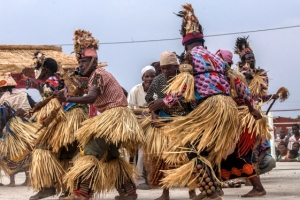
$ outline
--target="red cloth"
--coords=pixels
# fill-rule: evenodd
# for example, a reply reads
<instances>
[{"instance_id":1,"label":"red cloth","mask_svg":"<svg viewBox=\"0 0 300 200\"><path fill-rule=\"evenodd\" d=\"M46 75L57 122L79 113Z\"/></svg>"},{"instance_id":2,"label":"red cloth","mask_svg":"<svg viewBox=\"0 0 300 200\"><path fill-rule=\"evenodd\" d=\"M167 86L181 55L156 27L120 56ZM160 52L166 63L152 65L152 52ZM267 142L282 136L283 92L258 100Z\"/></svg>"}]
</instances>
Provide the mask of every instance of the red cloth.
<instances>
[{"instance_id":1,"label":"red cloth","mask_svg":"<svg viewBox=\"0 0 300 200\"><path fill-rule=\"evenodd\" d=\"M201 33L197 33L195 36L193 33L189 33L185 35L182 40L182 45L184 45L184 43L188 41L193 39L204 38L204 37Z\"/></svg>"}]
</instances>

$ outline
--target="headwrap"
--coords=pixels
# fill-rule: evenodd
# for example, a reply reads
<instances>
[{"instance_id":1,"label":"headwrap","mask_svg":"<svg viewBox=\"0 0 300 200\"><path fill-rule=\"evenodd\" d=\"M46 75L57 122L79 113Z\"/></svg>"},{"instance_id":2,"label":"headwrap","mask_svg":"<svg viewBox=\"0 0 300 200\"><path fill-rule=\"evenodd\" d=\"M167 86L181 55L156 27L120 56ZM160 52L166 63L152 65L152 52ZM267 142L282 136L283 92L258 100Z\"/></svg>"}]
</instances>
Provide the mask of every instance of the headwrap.
<instances>
[{"instance_id":1,"label":"headwrap","mask_svg":"<svg viewBox=\"0 0 300 200\"><path fill-rule=\"evenodd\" d=\"M183 37L182 41L182 45L187 45L187 42L191 40L193 40L193 42L200 41L204 42L204 39L202 27L194 13L194 10L191 4L186 4L181 6L184 9L177 14L176 15L182 18L182 23L181 30L180 32Z\"/></svg>"},{"instance_id":2,"label":"headwrap","mask_svg":"<svg viewBox=\"0 0 300 200\"><path fill-rule=\"evenodd\" d=\"M179 65L176 55L174 52L166 51L162 53L160 59L160 66L169 65Z\"/></svg>"},{"instance_id":3,"label":"headwrap","mask_svg":"<svg viewBox=\"0 0 300 200\"><path fill-rule=\"evenodd\" d=\"M16 86L17 84L16 82L12 77L10 72L6 73L0 74L0 87L11 86Z\"/></svg>"},{"instance_id":4,"label":"headwrap","mask_svg":"<svg viewBox=\"0 0 300 200\"><path fill-rule=\"evenodd\" d=\"M249 44L248 40L247 42L249 35L248 37L238 38L237 38L234 50L235 55L236 54L238 54L241 59L245 56L244 55L251 53L253 53L253 51Z\"/></svg>"},{"instance_id":5,"label":"headwrap","mask_svg":"<svg viewBox=\"0 0 300 200\"><path fill-rule=\"evenodd\" d=\"M92 36L92 32L91 34L90 32L85 30L77 29L76 31L75 29L73 41L74 43L74 51L76 54L76 56L77 60L78 60L85 57L89 57L98 58L96 50L98 49L99 41Z\"/></svg>"},{"instance_id":6,"label":"headwrap","mask_svg":"<svg viewBox=\"0 0 300 200\"><path fill-rule=\"evenodd\" d=\"M144 67L141 71L141 73L143 76L145 72L149 70L154 70L152 71L156 72L154 67L152 66L148 66Z\"/></svg>"},{"instance_id":7,"label":"headwrap","mask_svg":"<svg viewBox=\"0 0 300 200\"><path fill-rule=\"evenodd\" d=\"M221 57L225 62L233 64L232 57L233 59L233 55L230 51L226 50L221 50L221 49L217 51L216 54L217 55Z\"/></svg>"}]
</instances>

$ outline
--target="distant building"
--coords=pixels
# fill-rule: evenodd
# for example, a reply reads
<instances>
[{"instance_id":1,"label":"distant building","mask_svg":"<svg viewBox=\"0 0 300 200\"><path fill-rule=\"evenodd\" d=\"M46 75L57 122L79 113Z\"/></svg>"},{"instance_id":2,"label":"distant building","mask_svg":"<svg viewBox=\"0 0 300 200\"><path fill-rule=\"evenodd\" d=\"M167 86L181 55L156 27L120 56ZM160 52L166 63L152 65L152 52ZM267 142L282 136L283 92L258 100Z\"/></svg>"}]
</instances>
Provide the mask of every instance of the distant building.
<instances>
[{"instance_id":1,"label":"distant building","mask_svg":"<svg viewBox=\"0 0 300 200\"><path fill-rule=\"evenodd\" d=\"M279 134L281 130L285 130L287 132L285 133L290 133L292 130L292 125L295 124L299 124L300 126L300 120L298 118L294 118L284 117L276 116L278 117L274 117L273 120L274 130L275 136L276 138L276 134Z\"/></svg>"}]
</instances>

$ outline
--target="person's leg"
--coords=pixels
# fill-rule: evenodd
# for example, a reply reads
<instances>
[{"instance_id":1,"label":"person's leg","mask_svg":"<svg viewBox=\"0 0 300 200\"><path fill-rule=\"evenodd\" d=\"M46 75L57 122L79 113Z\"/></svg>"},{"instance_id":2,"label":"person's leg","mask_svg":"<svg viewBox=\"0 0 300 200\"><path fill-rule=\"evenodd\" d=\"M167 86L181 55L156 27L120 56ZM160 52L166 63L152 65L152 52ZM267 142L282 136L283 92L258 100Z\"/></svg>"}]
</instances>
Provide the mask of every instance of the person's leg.
<instances>
[{"instance_id":1,"label":"person's leg","mask_svg":"<svg viewBox=\"0 0 300 200\"><path fill-rule=\"evenodd\" d=\"M9 187L15 187L15 173L13 173L9 175L10 179L10 183L6 186Z\"/></svg>"},{"instance_id":2,"label":"person's leg","mask_svg":"<svg viewBox=\"0 0 300 200\"><path fill-rule=\"evenodd\" d=\"M262 162L262 163L259 164L260 172L260 174L262 174L266 173L270 171L274 168L276 167L276 163L275 159L271 156L265 156Z\"/></svg>"},{"instance_id":3,"label":"person's leg","mask_svg":"<svg viewBox=\"0 0 300 200\"><path fill-rule=\"evenodd\" d=\"M138 158L136 167L137 167L139 177L140 176L142 176L143 170L143 165L144 159L143 150L144 149L140 148L138 150Z\"/></svg>"},{"instance_id":4,"label":"person's leg","mask_svg":"<svg viewBox=\"0 0 300 200\"><path fill-rule=\"evenodd\" d=\"M249 180L251 183L253 187L253 189L249 192L247 194L240 196L243 197L251 197L262 196L266 194L266 192L262 185L261 181L260 180L257 176L256 176L249 178Z\"/></svg>"},{"instance_id":5,"label":"person's leg","mask_svg":"<svg viewBox=\"0 0 300 200\"><path fill-rule=\"evenodd\" d=\"M158 198L154 199L157 200L170 200L169 191L169 189L163 189L162 195Z\"/></svg>"},{"instance_id":6,"label":"person's leg","mask_svg":"<svg viewBox=\"0 0 300 200\"><path fill-rule=\"evenodd\" d=\"M29 177L29 166L27 167L25 167L24 170L26 178L25 179L24 183L21 184L21 186L27 186L29 182L30 178Z\"/></svg>"}]
</instances>

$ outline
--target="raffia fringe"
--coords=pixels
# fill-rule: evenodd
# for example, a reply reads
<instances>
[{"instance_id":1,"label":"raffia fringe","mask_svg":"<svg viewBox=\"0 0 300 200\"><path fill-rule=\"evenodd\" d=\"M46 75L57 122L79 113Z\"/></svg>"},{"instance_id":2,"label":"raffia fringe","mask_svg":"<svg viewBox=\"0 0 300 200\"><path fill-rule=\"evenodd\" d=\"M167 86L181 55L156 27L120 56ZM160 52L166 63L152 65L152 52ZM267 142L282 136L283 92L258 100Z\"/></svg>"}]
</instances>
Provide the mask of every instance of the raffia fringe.
<instances>
[{"instance_id":1,"label":"raffia fringe","mask_svg":"<svg viewBox=\"0 0 300 200\"><path fill-rule=\"evenodd\" d=\"M164 133L172 138L170 145L171 146L175 145L184 146L189 143L198 143L196 147L198 152L199 153L205 150L209 152L208 160L214 165L219 165L222 160L222 153L234 146L235 142L237 127L239 121L238 118L238 114L237 105L230 96L216 95L210 97L203 102L194 110L186 116L174 117L174 120L164 127Z\"/></svg>"},{"instance_id":2,"label":"raffia fringe","mask_svg":"<svg viewBox=\"0 0 300 200\"><path fill-rule=\"evenodd\" d=\"M2 180L3 176L4 174L4 176L8 176L8 170L9 170L6 163L0 160L0 180Z\"/></svg>"},{"instance_id":3,"label":"raffia fringe","mask_svg":"<svg viewBox=\"0 0 300 200\"><path fill-rule=\"evenodd\" d=\"M237 93L236 89L235 78L239 78L244 84L248 85L247 81L246 81L244 76L243 74L236 71L232 69L230 69L226 72L229 78L230 82L230 94L232 98L236 98L238 96Z\"/></svg>"},{"instance_id":4,"label":"raffia fringe","mask_svg":"<svg viewBox=\"0 0 300 200\"><path fill-rule=\"evenodd\" d=\"M263 116L262 119L256 120L254 118L250 113L248 107L246 106L240 106L238 107L239 113L240 124L239 126L238 133L242 134L247 128L248 130L248 132L260 138L264 138L268 140L271 138L271 135L268 128L268 121L266 117L262 111L260 107L261 106L256 106L256 109L259 110L261 115Z\"/></svg>"},{"instance_id":5,"label":"raffia fringe","mask_svg":"<svg viewBox=\"0 0 300 200\"><path fill-rule=\"evenodd\" d=\"M183 102L189 102L195 100L194 83L194 76L188 72L182 72L170 80L168 86L162 91L168 94L170 93L177 94L182 94L182 95L184 98ZM185 90L184 92L182 91Z\"/></svg>"},{"instance_id":6,"label":"raffia fringe","mask_svg":"<svg viewBox=\"0 0 300 200\"><path fill-rule=\"evenodd\" d=\"M21 118L17 117L14 117L9 120L8 125L14 134L14 136L7 132L6 127L3 132L4 136L4 141L0 140L0 154L1 156L5 156L12 160L15 160L24 155L24 152L27 152L33 148L34 142L35 141L37 137L36 133L39 127L39 124L35 123L25 122L23 122Z\"/></svg>"},{"instance_id":7,"label":"raffia fringe","mask_svg":"<svg viewBox=\"0 0 300 200\"><path fill-rule=\"evenodd\" d=\"M142 128L140 126L133 112L129 108L125 107L118 107L107 110L101 114L87 120L82 123L82 127L77 131L75 135L81 147L85 147L89 140L93 138L97 138L101 137L106 139L106 141L112 143L116 145L121 141L123 147L130 152L134 152L138 147L142 145L145 141Z\"/></svg>"},{"instance_id":8,"label":"raffia fringe","mask_svg":"<svg viewBox=\"0 0 300 200\"><path fill-rule=\"evenodd\" d=\"M60 104L57 99L53 99L40 110L37 115L37 120L41 122L43 127L38 131L39 136L36 141L36 144L42 145L50 149L51 148L54 153L57 153L62 146L69 141L68 122L65 114ZM43 119L43 121L40 120Z\"/></svg>"},{"instance_id":9,"label":"raffia fringe","mask_svg":"<svg viewBox=\"0 0 300 200\"><path fill-rule=\"evenodd\" d=\"M78 188L74 188L74 183L77 183L83 180L90 180L89 188L96 193L105 193L114 190L116 186L119 186L125 182L129 178L134 182L134 175L135 174L133 166L121 158L115 159L106 163L98 160L95 156L90 155L86 155L81 157L75 161L74 165L66 175L64 179L67 183L68 187L70 187L70 192Z\"/></svg>"},{"instance_id":10,"label":"raffia fringe","mask_svg":"<svg viewBox=\"0 0 300 200\"><path fill-rule=\"evenodd\" d=\"M175 169L169 170L163 170L164 174L165 174L165 178L163 178L161 182L163 188L169 188L175 185L179 185L181 187L189 186L189 187L193 188L195 183L196 178L200 178L193 175L196 164L197 166L197 161L198 159L202 161L210 170L211 174L212 172L212 177L219 181L214 172L213 168L211 164L208 160L204 158L199 156L198 158L196 157L180 167Z\"/></svg>"},{"instance_id":11,"label":"raffia fringe","mask_svg":"<svg viewBox=\"0 0 300 200\"><path fill-rule=\"evenodd\" d=\"M144 130L145 136L145 140L144 153L149 154L154 154L158 156L161 156L162 152L166 150L168 145L168 137L164 135L163 134L161 128L156 128L151 126L151 121L152 123L151 117L146 117L141 124L142 129Z\"/></svg>"},{"instance_id":12,"label":"raffia fringe","mask_svg":"<svg viewBox=\"0 0 300 200\"><path fill-rule=\"evenodd\" d=\"M170 146L165 150L162 155L162 159L169 165L174 165L176 166L181 165L188 162L189 161L187 157L187 152L189 152L190 151L186 148L182 147L178 145L172 145L174 146Z\"/></svg>"},{"instance_id":13,"label":"raffia fringe","mask_svg":"<svg viewBox=\"0 0 300 200\"><path fill-rule=\"evenodd\" d=\"M261 88L268 88L268 86L266 82L265 82L268 78L265 76L261 76L266 72L262 71L258 71L255 75L251 81L250 85L249 83L249 88L250 92L253 96L257 96L261 97L267 95L268 93L268 91Z\"/></svg>"},{"instance_id":14,"label":"raffia fringe","mask_svg":"<svg viewBox=\"0 0 300 200\"><path fill-rule=\"evenodd\" d=\"M62 167L58 160L53 153L48 150L39 149L35 149L32 153L32 159L30 167L30 171L31 185L32 188L37 191L43 188L44 187L50 187L54 185L56 182L58 187L61 187L62 183L62 179L65 172Z\"/></svg>"}]
</instances>

